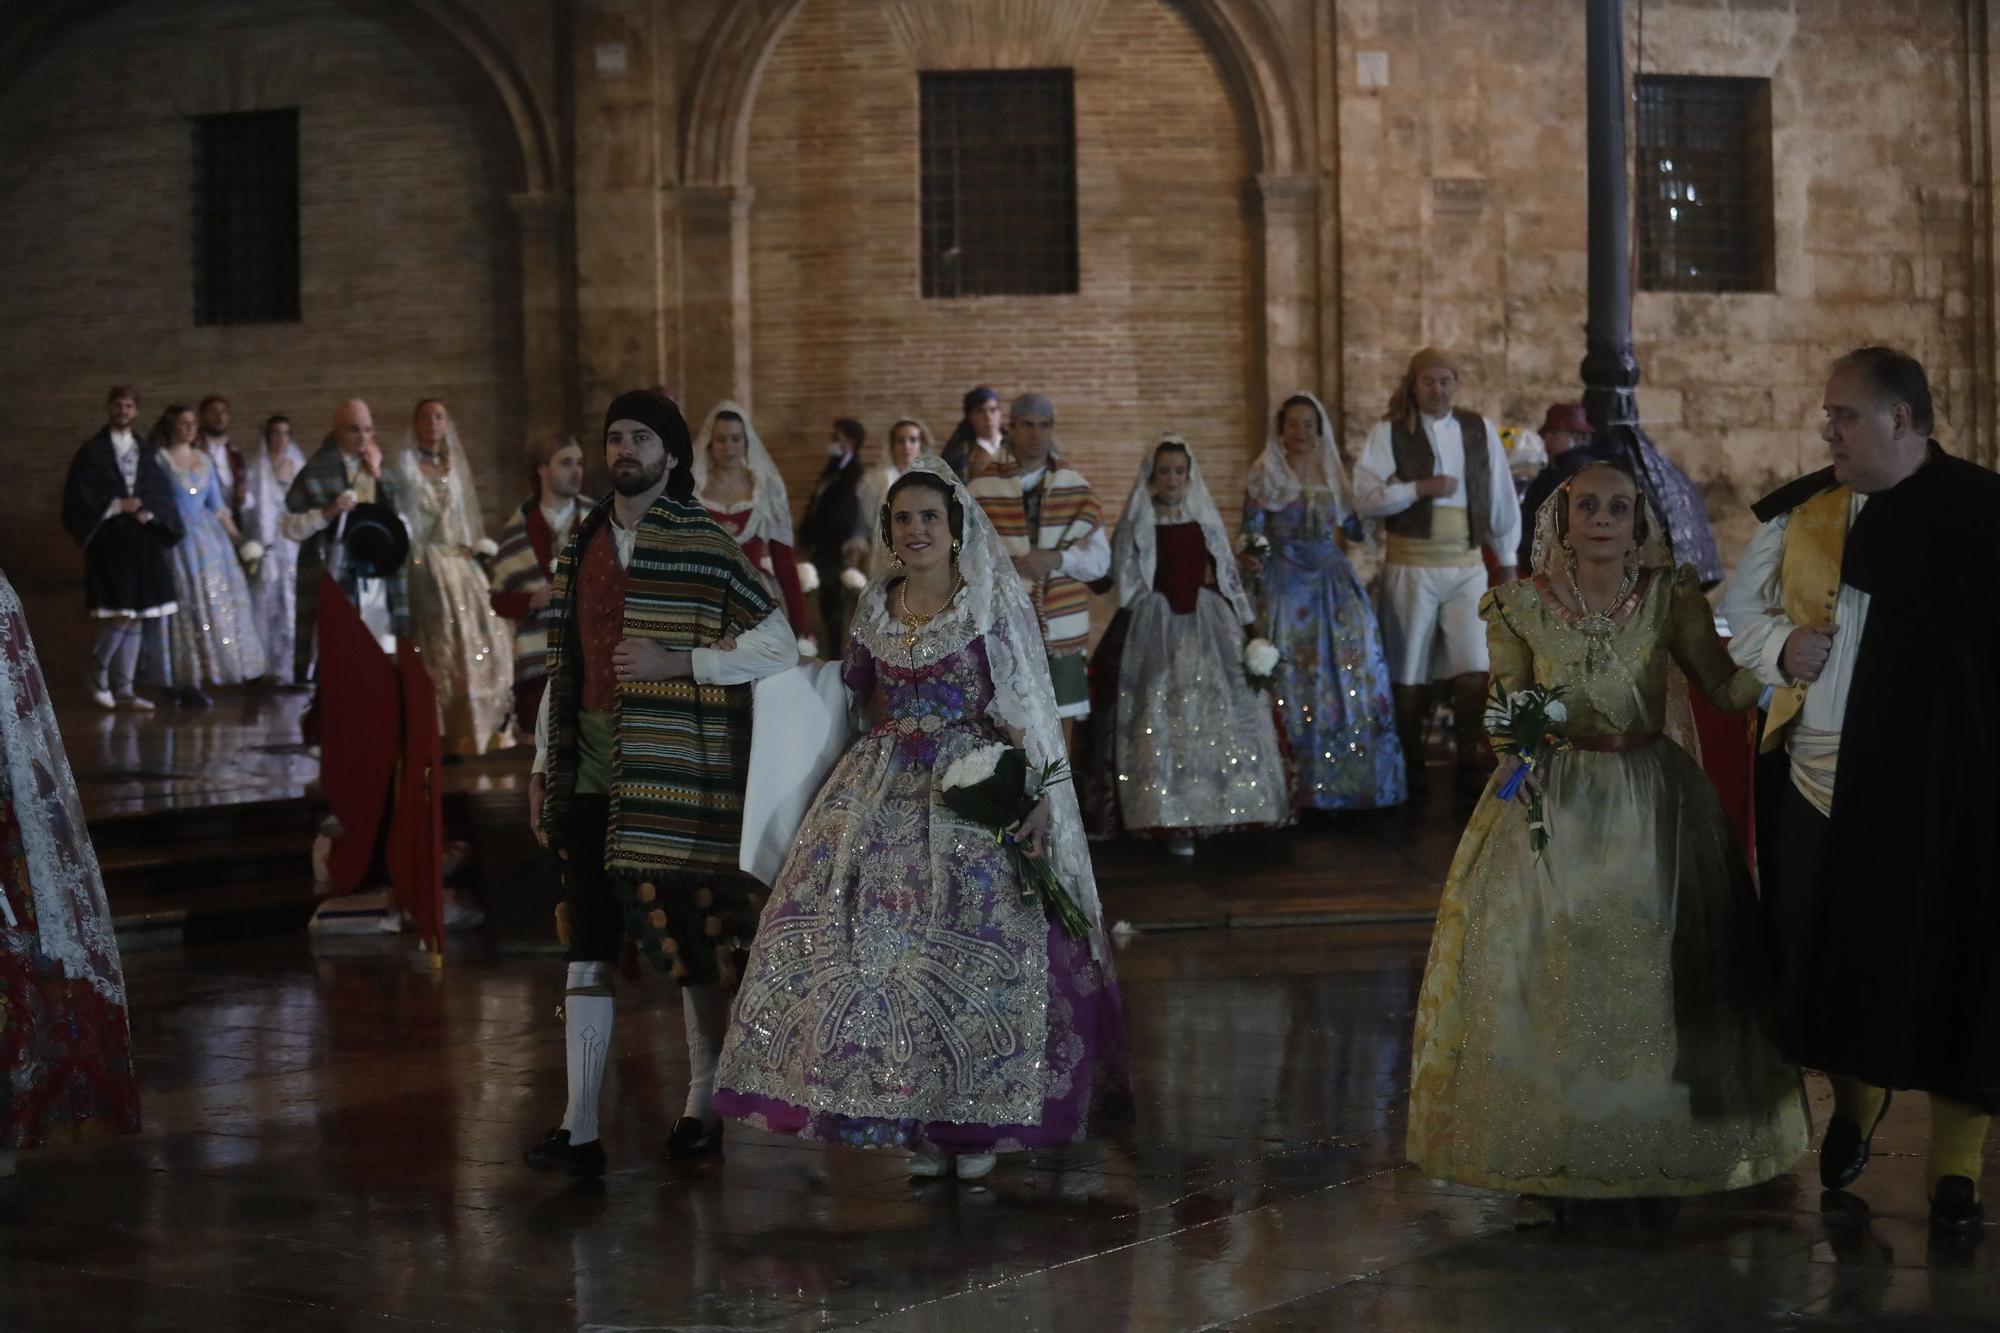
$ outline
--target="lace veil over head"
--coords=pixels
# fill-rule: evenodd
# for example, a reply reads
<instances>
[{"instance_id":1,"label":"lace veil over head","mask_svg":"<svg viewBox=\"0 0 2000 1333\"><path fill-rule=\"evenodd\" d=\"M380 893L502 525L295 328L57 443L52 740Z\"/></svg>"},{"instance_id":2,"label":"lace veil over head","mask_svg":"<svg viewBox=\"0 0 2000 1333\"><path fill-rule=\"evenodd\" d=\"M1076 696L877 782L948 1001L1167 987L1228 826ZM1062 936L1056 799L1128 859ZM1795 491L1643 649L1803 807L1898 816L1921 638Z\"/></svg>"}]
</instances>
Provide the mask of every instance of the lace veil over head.
<instances>
[{"instance_id":1,"label":"lace veil over head","mask_svg":"<svg viewBox=\"0 0 2000 1333\"><path fill-rule=\"evenodd\" d=\"M420 406L436 401L446 409L445 440L449 471L443 481L450 501L439 521L436 538L442 544L470 549L485 536L483 515L474 477L449 408L439 400L427 399ZM414 498L420 488L431 484L423 475L420 465L421 446L413 428L405 434L402 448L396 459L397 480L405 496ZM405 514L405 524L410 523L410 516Z\"/></svg>"},{"instance_id":2,"label":"lace veil over head","mask_svg":"<svg viewBox=\"0 0 2000 1333\"><path fill-rule=\"evenodd\" d=\"M1153 468L1161 445L1174 444L1186 452L1190 464L1186 491L1178 507L1184 520L1199 523L1214 569L1218 588L1241 623L1250 624L1256 616L1241 577L1227 531L1192 450L1183 437L1171 431L1163 432L1153 448L1142 459L1113 540L1113 557L1120 606L1129 606L1152 588L1157 568L1157 528L1161 520L1152 495Z\"/></svg>"},{"instance_id":3,"label":"lace veil over head","mask_svg":"<svg viewBox=\"0 0 2000 1333\"><path fill-rule=\"evenodd\" d=\"M945 484L963 512L963 538L957 566L966 586L946 616L968 620L970 633L983 637L995 693L987 715L1005 730L1018 735L1032 766L1068 759L1037 616L996 528L950 467L934 455L921 455L904 475L926 474ZM1091 948L1099 962L1109 964L1098 896L1074 782L1066 782L1051 790L1051 819L1046 854L1058 876L1092 924ZM878 510L872 567L881 571L864 596L864 612L887 617L887 584L898 577Z\"/></svg>"},{"instance_id":4,"label":"lace veil over head","mask_svg":"<svg viewBox=\"0 0 2000 1333\"><path fill-rule=\"evenodd\" d=\"M710 411L700 431L694 437L693 477L697 499L706 498L710 466L709 447L718 417L727 412L741 419L745 437L745 462L753 481L752 512L738 540L744 544L756 538L789 546L794 545L793 526L787 490L781 476L751 420L748 411L732 400L724 400Z\"/></svg>"},{"instance_id":5,"label":"lace veil over head","mask_svg":"<svg viewBox=\"0 0 2000 1333\"><path fill-rule=\"evenodd\" d=\"M1571 487L1576 477L1590 470L1608 470L1618 473L1634 483L1636 501L1645 518L1648 533L1637 549L1639 565L1645 568L1671 568L1674 562L1664 524L1647 497L1645 489L1625 468L1609 462L1594 462L1586 464L1555 490L1537 511L1530 563L1534 572L1558 579L1567 577L1559 522L1570 501Z\"/></svg>"},{"instance_id":6,"label":"lace veil over head","mask_svg":"<svg viewBox=\"0 0 2000 1333\"><path fill-rule=\"evenodd\" d=\"M1247 496L1257 508L1268 510L1283 509L1296 501L1303 492L1303 482L1289 464L1276 420L1268 431L1266 447L1245 478ZM1334 494L1337 522L1352 513L1352 495L1346 467L1335 441L1331 419L1323 403L1313 394L1300 391L1287 398L1301 398L1311 403L1317 412L1320 454L1328 485Z\"/></svg>"}]
</instances>

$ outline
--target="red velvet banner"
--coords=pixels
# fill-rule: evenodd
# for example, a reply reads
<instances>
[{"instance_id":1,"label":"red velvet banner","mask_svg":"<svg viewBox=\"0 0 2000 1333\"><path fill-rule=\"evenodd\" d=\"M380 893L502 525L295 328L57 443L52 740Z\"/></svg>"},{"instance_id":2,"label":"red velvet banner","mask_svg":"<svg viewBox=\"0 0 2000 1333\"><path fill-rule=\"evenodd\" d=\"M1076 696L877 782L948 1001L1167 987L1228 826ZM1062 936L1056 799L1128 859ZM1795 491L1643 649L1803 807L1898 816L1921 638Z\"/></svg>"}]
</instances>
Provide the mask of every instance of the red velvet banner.
<instances>
[{"instance_id":1,"label":"red velvet banner","mask_svg":"<svg viewBox=\"0 0 2000 1333\"><path fill-rule=\"evenodd\" d=\"M400 645L396 663L403 717L410 721L403 729L400 779L390 831L387 857L391 881L399 904L436 961L442 958L444 946L444 910L442 880L441 751L434 686L416 652L407 643Z\"/></svg>"},{"instance_id":2,"label":"red velvet banner","mask_svg":"<svg viewBox=\"0 0 2000 1333\"><path fill-rule=\"evenodd\" d=\"M361 890L381 831L402 734L396 670L333 577L323 575L317 607L319 722L322 792L343 830L332 846L328 867L342 895Z\"/></svg>"}]
</instances>

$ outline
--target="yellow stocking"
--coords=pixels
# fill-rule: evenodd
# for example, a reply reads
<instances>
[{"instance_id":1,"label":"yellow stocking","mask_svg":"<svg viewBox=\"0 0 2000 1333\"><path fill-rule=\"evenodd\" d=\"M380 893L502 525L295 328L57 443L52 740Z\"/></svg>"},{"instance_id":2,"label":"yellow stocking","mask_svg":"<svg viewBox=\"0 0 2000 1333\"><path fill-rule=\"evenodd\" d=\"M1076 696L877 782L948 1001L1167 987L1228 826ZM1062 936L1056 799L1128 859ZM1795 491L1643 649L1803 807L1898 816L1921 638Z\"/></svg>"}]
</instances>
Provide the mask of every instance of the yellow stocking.
<instances>
[{"instance_id":1,"label":"yellow stocking","mask_svg":"<svg viewBox=\"0 0 2000 1333\"><path fill-rule=\"evenodd\" d=\"M1991 1117L1970 1105L1932 1093L1930 1138L1927 1174L1928 1192L1934 1194L1938 1181L1946 1176L1963 1176L1973 1181L1977 1200L1984 1143Z\"/></svg>"},{"instance_id":2,"label":"yellow stocking","mask_svg":"<svg viewBox=\"0 0 2000 1333\"><path fill-rule=\"evenodd\" d=\"M1864 1138L1870 1137L1883 1110L1887 1095L1884 1089L1870 1085L1850 1075L1828 1075L1834 1091L1834 1114L1842 1116L1858 1126Z\"/></svg>"}]
</instances>

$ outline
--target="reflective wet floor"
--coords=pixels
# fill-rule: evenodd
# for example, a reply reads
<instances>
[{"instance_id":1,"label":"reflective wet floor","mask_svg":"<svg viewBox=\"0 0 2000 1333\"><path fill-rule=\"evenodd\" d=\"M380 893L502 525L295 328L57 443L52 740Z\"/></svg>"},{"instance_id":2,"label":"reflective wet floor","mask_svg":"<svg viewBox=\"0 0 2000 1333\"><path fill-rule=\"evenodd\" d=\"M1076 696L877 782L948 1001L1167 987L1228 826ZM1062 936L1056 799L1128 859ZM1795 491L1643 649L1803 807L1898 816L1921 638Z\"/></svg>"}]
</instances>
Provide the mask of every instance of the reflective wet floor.
<instances>
[{"instance_id":1,"label":"reflective wet floor","mask_svg":"<svg viewBox=\"0 0 2000 1333\"><path fill-rule=\"evenodd\" d=\"M1010 1159L978 1185L906 1180L900 1155L802 1146L746 1130L732 1131L722 1163L668 1167L657 1153L685 1088L678 1001L666 985L623 982L604 1120L612 1174L586 1185L527 1171L518 1151L560 1115L564 1074L554 958L461 951L435 974L398 939L356 941L316 958L300 936L131 956L131 992L148 1127L141 1137L28 1156L0 1193L0 1329L106 1332L143 1329L878 1330L1335 1330L1970 1329L2000 1326L2000 1244L1938 1250L1926 1236L1922 1175L1923 1098L1899 1099L1877 1141L1878 1155L1852 1196L1824 1203L1807 1158L1791 1176L1647 1223L1622 1206L1586 1210L1562 1229L1515 1233L1511 1200L1427 1181L1400 1161L1409 1031L1428 927L1390 925L1141 933L1118 955L1137 1059L1139 1124L1114 1142Z\"/></svg>"}]
</instances>

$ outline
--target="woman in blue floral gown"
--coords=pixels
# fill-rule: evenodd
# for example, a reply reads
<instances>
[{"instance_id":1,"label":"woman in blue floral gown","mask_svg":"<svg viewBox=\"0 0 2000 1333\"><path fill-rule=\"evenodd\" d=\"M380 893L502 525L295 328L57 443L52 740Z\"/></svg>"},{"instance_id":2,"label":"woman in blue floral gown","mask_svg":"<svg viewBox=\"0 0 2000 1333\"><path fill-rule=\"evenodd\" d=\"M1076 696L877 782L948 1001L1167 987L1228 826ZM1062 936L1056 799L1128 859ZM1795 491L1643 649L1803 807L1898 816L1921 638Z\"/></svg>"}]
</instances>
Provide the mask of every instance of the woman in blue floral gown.
<instances>
[{"instance_id":1,"label":"woman in blue floral gown","mask_svg":"<svg viewBox=\"0 0 2000 1333\"><path fill-rule=\"evenodd\" d=\"M1267 559L1246 558L1246 571L1254 575L1261 623L1281 656L1274 679L1280 723L1295 766L1294 792L1299 809L1325 811L1393 806L1407 798L1402 751L1396 735L1388 674L1375 613L1340 544L1341 535L1359 536L1359 526L1346 497L1346 476L1325 410L1314 396L1300 392L1282 403L1264 452L1247 477L1242 530L1247 538L1262 537L1271 544Z\"/></svg>"},{"instance_id":2,"label":"woman in blue floral gown","mask_svg":"<svg viewBox=\"0 0 2000 1333\"><path fill-rule=\"evenodd\" d=\"M911 1174L973 1179L992 1169L996 1155L1095 1137L1117 1127L1130 1112L1125 1029L1074 791L1057 786L1023 827L1092 922L1088 938L1071 939L1024 889L1007 850L942 802L938 780L954 761L997 745L1022 744L1034 765L1062 755L1062 738L1038 628L1020 583L990 522L940 459L919 458L889 491L895 526L892 573L863 592L842 672L849 699L873 724L840 758L808 812L758 925L719 1065L715 1109L773 1132L853 1146L911 1148ZM906 541L908 524L928 512L935 526Z\"/></svg>"},{"instance_id":3,"label":"woman in blue floral gown","mask_svg":"<svg viewBox=\"0 0 2000 1333\"><path fill-rule=\"evenodd\" d=\"M267 668L266 650L257 625L249 582L235 551L238 534L214 468L206 452L195 446L195 413L188 408L169 407L155 430L162 464L172 480L185 537L169 550L180 611L167 622L177 703L205 707L210 703L203 686L240 684L263 676Z\"/></svg>"}]
</instances>

